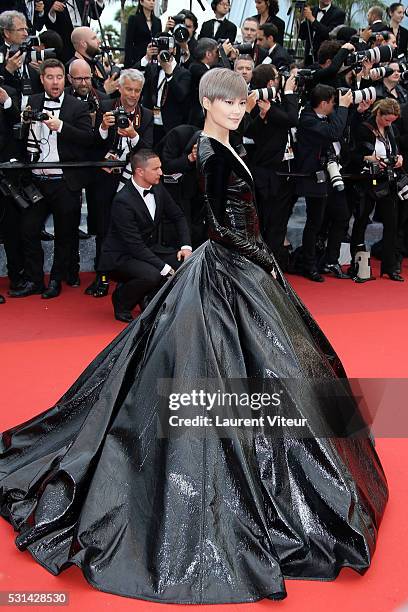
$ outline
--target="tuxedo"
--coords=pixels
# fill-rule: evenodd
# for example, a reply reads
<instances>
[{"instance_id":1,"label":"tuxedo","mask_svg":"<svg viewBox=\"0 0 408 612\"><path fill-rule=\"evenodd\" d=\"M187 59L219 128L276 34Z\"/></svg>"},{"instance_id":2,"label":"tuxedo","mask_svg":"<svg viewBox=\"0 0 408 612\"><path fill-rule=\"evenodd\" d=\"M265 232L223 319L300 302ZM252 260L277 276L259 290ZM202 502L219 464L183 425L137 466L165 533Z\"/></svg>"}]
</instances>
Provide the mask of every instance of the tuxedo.
<instances>
[{"instance_id":1,"label":"tuxedo","mask_svg":"<svg viewBox=\"0 0 408 612\"><path fill-rule=\"evenodd\" d=\"M317 19L312 23L306 20L301 23L299 30L299 38L305 41L305 64L308 65L313 63L312 52L313 50L314 59L316 59L318 50L322 42L329 39L330 32L336 27L345 23L345 12L341 9L332 4L329 9L325 11L320 21L316 18L319 12L319 7L317 6L312 9L313 16ZM312 49L310 45L309 30L312 38Z\"/></svg>"},{"instance_id":2,"label":"tuxedo","mask_svg":"<svg viewBox=\"0 0 408 612\"><path fill-rule=\"evenodd\" d=\"M45 11L41 15L36 11L34 10L35 4L35 0L6 0L2 5L0 9L0 14L5 11L14 10L24 14L30 34L34 34L38 31L41 31L45 23Z\"/></svg>"},{"instance_id":3,"label":"tuxedo","mask_svg":"<svg viewBox=\"0 0 408 612\"><path fill-rule=\"evenodd\" d=\"M389 31L389 26L381 21L382 20L379 20L369 26L371 30L373 33Z\"/></svg>"},{"instance_id":4,"label":"tuxedo","mask_svg":"<svg viewBox=\"0 0 408 612\"><path fill-rule=\"evenodd\" d=\"M278 35L276 41L281 45L285 44L284 43L285 23L282 19L275 15L269 15L269 16L265 23L268 24L272 24L276 27L278 31ZM260 15L258 14L251 17L259 22L260 22Z\"/></svg>"},{"instance_id":5,"label":"tuxedo","mask_svg":"<svg viewBox=\"0 0 408 612\"><path fill-rule=\"evenodd\" d=\"M166 270L166 265L177 268L176 254L180 247L190 245L191 239L186 219L180 207L176 204L163 186L159 184L151 188L155 208L154 219L150 214L147 204L130 180L114 198L110 226L102 247L99 269L110 272L111 277L124 283L115 290L116 309L120 311L131 311L147 294L156 290L166 278L160 273ZM176 226L179 243L173 247L163 247L160 240L162 220L166 217Z\"/></svg>"},{"instance_id":6,"label":"tuxedo","mask_svg":"<svg viewBox=\"0 0 408 612\"><path fill-rule=\"evenodd\" d=\"M146 53L147 45L151 43L151 39L159 34L163 30L160 19L155 16L152 19L152 28L150 30L143 12L130 15L128 21L126 30L125 49L124 67L127 68L132 67L144 57Z\"/></svg>"},{"instance_id":7,"label":"tuxedo","mask_svg":"<svg viewBox=\"0 0 408 612\"><path fill-rule=\"evenodd\" d=\"M12 74L6 70L5 66L7 62L6 57L9 48L5 43L0 46L0 57L3 56L3 63L0 64L0 74L4 79L4 83L15 90L20 96L20 101L21 103L22 85L22 75L21 70ZM26 68L28 76L29 76L33 93L41 93L43 90L38 71L37 71L29 65Z\"/></svg>"},{"instance_id":8,"label":"tuxedo","mask_svg":"<svg viewBox=\"0 0 408 612\"><path fill-rule=\"evenodd\" d=\"M214 25L217 20L215 18L210 20L203 23L199 34L198 39L205 38L210 38L218 41L221 39L228 39L232 43L235 41L237 32L237 26L232 22L227 19L223 19L220 24L216 33L214 37Z\"/></svg>"},{"instance_id":9,"label":"tuxedo","mask_svg":"<svg viewBox=\"0 0 408 612\"><path fill-rule=\"evenodd\" d=\"M293 61L293 59L286 49L282 46L280 44L276 44L274 48L267 54L262 63L264 64L269 63L273 64L277 68L286 67L288 68Z\"/></svg>"},{"instance_id":10,"label":"tuxedo","mask_svg":"<svg viewBox=\"0 0 408 612\"><path fill-rule=\"evenodd\" d=\"M74 55L75 51L71 42L71 35L74 28L70 14L66 5L64 11L55 13L56 16L55 21L51 20L49 12L53 4L54 0L44 0L45 4L45 24L47 29L55 31L61 36L63 43L63 49L60 59L64 62L66 62ZM69 0L72 6L75 6L77 18L81 21L84 14L85 4L85 0ZM95 1L90 4L89 18L96 19L101 13L104 7L100 7Z\"/></svg>"},{"instance_id":11,"label":"tuxedo","mask_svg":"<svg viewBox=\"0 0 408 612\"><path fill-rule=\"evenodd\" d=\"M24 245L25 277L39 287L43 285L43 253L41 245L41 232L45 218L51 211L54 219L54 257L51 273L51 280L59 281L77 276L79 271L79 254L78 233L81 205L81 189L85 182L87 170L82 168L74 169L67 168L59 175L33 175L33 180L44 198L23 212L22 231ZM92 124L87 105L71 96L65 94L59 109L59 117L63 122L62 131L56 135L56 150L60 161L85 161L89 155L87 151L93 144ZM44 94L30 96L28 102L32 109L40 111L49 106ZM47 150L43 140L41 144L45 160L52 149L49 137Z\"/></svg>"}]
</instances>

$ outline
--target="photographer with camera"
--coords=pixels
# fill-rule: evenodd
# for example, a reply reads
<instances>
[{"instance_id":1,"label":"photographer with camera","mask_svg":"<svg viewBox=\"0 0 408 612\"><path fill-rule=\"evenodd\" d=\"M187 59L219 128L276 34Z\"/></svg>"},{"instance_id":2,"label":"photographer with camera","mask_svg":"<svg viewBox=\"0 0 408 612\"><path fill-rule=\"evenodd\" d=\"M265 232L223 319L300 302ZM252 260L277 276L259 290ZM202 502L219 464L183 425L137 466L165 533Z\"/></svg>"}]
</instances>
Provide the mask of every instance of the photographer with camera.
<instances>
[{"instance_id":1,"label":"photographer with camera","mask_svg":"<svg viewBox=\"0 0 408 612\"><path fill-rule=\"evenodd\" d=\"M301 112L297 134L297 145L296 152L297 172L309 175L296 180L297 194L306 198L306 222L303 233L302 244L302 274L314 282L323 282L324 278L318 271L331 273L338 278L346 278L338 263L342 239L347 232L350 215L344 191L344 185L339 170L338 160L341 154L341 142L348 118L348 110L353 101L353 93L349 90L345 94L338 93L338 105L335 110L336 90L328 85L316 85L310 93L310 104ZM326 251L323 262L316 262L316 242L324 220L326 209L329 222L329 230Z\"/></svg>"},{"instance_id":2,"label":"photographer with camera","mask_svg":"<svg viewBox=\"0 0 408 612\"><path fill-rule=\"evenodd\" d=\"M353 262L356 251L364 244L365 233L374 205L378 206L382 218L383 226L381 275L386 274L393 281L403 281L400 272L400 264L402 260L402 237L399 232L403 227L407 219L407 202L398 198L398 193L401 188L398 184L398 173L403 164L403 158L399 153L395 134L393 128L393 123L400 117L400 106L396 100L388 98L376 102L369 119L361 123L355 137L355 145L352 153L353 171L357 173L363 173L367 175L367 181L358 186L356 192L359 196L359 201L356 209L350 247ZM355 272L353 263L349 272L352 277Z\"/></svg>"},{"instance_id":3,"label":"photographer with camera","mask_svg":"<svg viewBox=\"0 0 408 612\"><path fill-rule=\"evenodd\" d=\"M24 107L28 96L34 93L38 93L43 90L38 72L30 64L31 59L30 44L27 44L28 28L24 15L15 11L6 11L0 14L0 32L4 39L4 44L0 46L0 74L4 79L5 84L13 88L20 94L22 104Z\"/></svg>"},{"instance_id":4,"label":"photographer with camera","mask_svg":"<svg viewBox=\"0 0 408 612\"><path fill-rule=\"evenodd\" d=\"M73 285L78 283L79 263L79 250L78 225L81 203L81 189L85 182L86 171L78 163L79 168L68 168L36 169L32 171L33 183L44 197L22 212L22 229L26 283L20 288L10 292L11 297L22 297L41 293L43 298L47 299L56 297L60 294L62 280ZM45 93L32 96L28 99L28 106L23 113L23 119L27 126L27 156L35 154L34 160L41 162L81 162L86 160L88 156L87 150L93 145L92 127L87 105L71 96L64 93L65 79L65 67L58 59L48 59L41 64L40 75ZM41 232L45 217L50 211L53 215L55 236L54 245L54 256L48 289L44 290L43 271L44 256L41 244Z\"/></svg>"},{"instance_id":5,"label":"photographer with camera","mask_svg":"<svg viewBox=\"0 0 408 612\"><path fill-rule=\"evenodd\" d=\"M391 98L397 101L400 105L408 102L408 94L405 88L401 86L400 82L401 78L400 65L396 62L391 62L387 65L393 72L376 83L375 86L377 99Z\"/></svg>"},{"instance_id":6,"label":"photographer with camera","mask_svg":"<svg viewBox=\"0 0 408 612\"><path fill-rule=\"evenodd\" d=\"M235 41L237 32L237 26L226 18L226 16L229 12L231 7L229 0L213 0L211 3L211 7L214 12L214 18L203 23L197 40L204 38L210 38L219 41L222 39L227 39L232 42Z\"/></svg>"},{"instance_id":7,"label":"photographer with camera","mask_svg":"<svg viewBox=\"0 0 408 612\"><path fill-rule=\"evenodd\" d=\"M285 80L284 88L272 99L273 89L279 87L279 75L275 67L269 64L256 67L253 72L252 87L257 93L257 105L260 113L251 121L245 132L245 136L253 139L255 145L251 160L251 165L256 191L256 197L263 238L273 252L280 265L286 266L285 260L284 243L288 223L296 198L294 191L294 182L286 177L278 176L277 172L290 172L293 164L293 135L291 130L298 125L299 98L296 92L296 78L293 74Z\"/></svg>"},{"instance_id":8,"label":"photographer with camera","mask_svg":"<svg viewBox=\"0 0 408 612\"><path fill-rule=\"evenodd\" d=\"M158 143L170 129L186 122L190 108L191 75L189 70L178 64L175 59L176 46L174 37L166 32L161 32L157 38L152 39L152 43L148 45L146 55L141 62L142 70L144 67L145 83L143 91L143 104L153 112L154 118L154 144Z\"/></svg>"},{"instance_id":9,"label":"photographer with camera","mask_svg":"<svg viewBox=\"0 0 408 612\"><path fill-rule=\"evenodd\" d=\"M340 81L339 72L350 53L354 52L355 48L350 42L341 44L341 42L333 40L326 40L320 46L317 55L317 63L310 66L310 68L313 72L311 85L314 86L318 84L325 84L336 88L341 85Z\"/></svg>"},{"instance_id":10,"label":"photographer with camera","mask_svg":"<svg viewBox=\"0 0 408 612\"><path fill-rule=\"evenodd\" d=\"M251 48L244 51L243 53L252 57L254 61L255 66L261 64L267 55L267 50L260 47L257 43L257 34L259 25L256 17L247 17L243 22L241 27L242 43L246 45L251 45Z\"/></svg>"},{"instance_id":11,"label":"photographer with camera","mask_svg":"<svg viewBox=\"0 0 408 612\"><path fill-rule=\"evenodd\" d=\"M144 57L147 45L151 43L152 37L158 36L162 29L161 20L154 14L155 0L139 0L135 13L131 14L128 19L126 30L124 68L137 67L137 63Z\"/></svg>"},{"instance_id":12,"label":"photographer with camera","mask_svg":"<svg viewBox=\"0 0 408 612\"><path fill-rule=\"evenodd\" d=\"M318 5L312 8L306 4L302 13L303 19L299 29L299 38L305 41L305 67L314 63L317 56L318 50L322 42L329 39L331 30L345 23L345 12L341 9L332 4L331 0L319 0Z\"/></svg>"},{"instance_id":13,"label":"photographer with camera","mask_svg":"<svg viewBox=\"0 0 408 612\"><path fill-rule=\"evenodd\" d=\"M16 11L23 14L26 20L29 34L35 35L37 31L41 31L44 27L45 19L44 4L43 0L3 0L2 6L0 8L0 13L7 11Z\"/></svg>"},{"instance_id":14,"label":"photographer with camera","mask_svg":"<svg viewBox=\"0 0 408 612\"><path fill-rule=\"evenodd\" d=\"M202 128L204 124L204 112L199 100L199 84L202 77L208 70L218 65L219 61L219 45L214 39L208 38L201 38L198 42L195 53L195 57L196 61L191 64L189 68L191 76L191 104L188 122L190 124Z\"/></svg>"},{"instance_id":15,"label":"photographer with camera","mask_svg":"<svg viewBox=\"0 0 408 612\"><path fill-rule=\"evenodd\" d=\"M183 11L173 17L169 17L166 24L165 31L171 33L174 37L177 45L176 54L176 62L187 68L189 67L195 56L195 51L197 44L197 38L194 36L198 28L198 21L195 15L189 10L183 9Z\"/></svg>"},{"instance_id":16,"label":"photographer with camera","mask_svg":"<svg viewBox=\"0 0 408 612\"><path fill-rule=\"evenodd\" d=\"M140 104L140 98L145 81L142 73L135 69L124 69L119 78L119 85L120 99L104 101L101 105L101 111L97 116L97 124L95 130L95 154L101 159L117 159L128 162L124 168L99 170L95 186L94 195L96 203L96 248L95 271L98 267L101 245L109 225L112 202L115 195L128 181L131 177L130 156L142 148L153 148L153 115L151 111ZM84 292L95 297L104 297L109 291L109 281L107 275L102 272L97 274L95 280Z\"/></svg>"},{"instance_id":17,"label":"photographer with camera","mask_svg":"<svg viewBox=\"0 0 408 612\"><path fill-rule=\"evenodd\" d=\"M266 24L258 26L257 35L257 45L267 51L267 56L263 59L262 64L273 64L276 68L289 67L293 61L293 59L285 48L277 42L278 30L273 24L266 23Z\"/></svg>"}]
</instances>

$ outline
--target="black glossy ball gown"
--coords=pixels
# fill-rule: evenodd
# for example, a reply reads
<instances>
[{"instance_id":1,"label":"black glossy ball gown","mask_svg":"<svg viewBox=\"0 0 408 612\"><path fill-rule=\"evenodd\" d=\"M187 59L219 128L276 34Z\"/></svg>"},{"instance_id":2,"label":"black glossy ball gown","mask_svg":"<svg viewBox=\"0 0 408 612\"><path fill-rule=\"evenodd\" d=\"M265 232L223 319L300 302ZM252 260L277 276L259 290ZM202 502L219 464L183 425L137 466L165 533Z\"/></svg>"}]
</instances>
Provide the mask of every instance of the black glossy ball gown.
<instances>
[{"instance_id":1,"label":"black glossy ball gown","mask_svg":"<svg viewBox=\"0 0 408 612\"><path fill-rule=\"evenodd\" d=\"M263 598L278 599L285 597L285 578L333 580L343 566L351 567L362 574L369 567L388 494L386 480L370 437L315 437L313 424L326 418L308 380L345 378L344 370L330 343L279 271L273 278L274 259L260 238L250 173L231 149L203 134L199 140L198 165L204 186L210 237L163 287L140 318L133 322L95 359L54 407L2 434L0 450L0 511L18 533L15 545L26 550L53 575L74 564L81 568L87 580L102 591L159 602L200 603L248 602ZM268 379L305 381L291 396L291 411L311 421L309 435L274 437L262 429L232 428L228 436L217 435L215 428L190 429L180 436L158 437L156 383L157 379Z\"/></svg>"}]
</instances>

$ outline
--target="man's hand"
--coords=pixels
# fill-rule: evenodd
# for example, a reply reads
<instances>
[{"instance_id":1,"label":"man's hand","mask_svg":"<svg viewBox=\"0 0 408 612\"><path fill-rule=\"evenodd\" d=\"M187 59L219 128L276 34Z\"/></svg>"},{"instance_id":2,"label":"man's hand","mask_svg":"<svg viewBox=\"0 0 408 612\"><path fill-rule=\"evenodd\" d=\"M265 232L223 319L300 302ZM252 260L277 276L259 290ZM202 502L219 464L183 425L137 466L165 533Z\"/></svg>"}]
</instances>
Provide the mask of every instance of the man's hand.
<instances>
[{"instance_id":1,"label":"man's hand","mask_svg":"<svg viewBox=\"0 0 408 612\"><path fill-rule=\"evenodd\" d=\"M132 139L137 135L137 132L134 127L133 123L130 123L128 128L122 129L124 128L120 128L117 130L119 135L125 137Z\"/></svg>"},{"instance_id":2,"label":"man's hand","mask_svg":"<svg viewBox=\"0 0 408 612\"><path fill-rule=\"evenodd\" d=\"M153 58L157 57L158 53L158 47L153 45L154 44L150 43L147 46L146 52L146 56L145 56L148 62L151 62Z\"/></svg>"},{"instance_id":3,"label":"man's hand","mask_svg":"<svg viewBox=\"0 0 408 612\"><path fill-rule=\"evenodd\" d=\"M172 17L168 17L165 27L165 31L168 32L171 30L173 30L175 26L175 22Z\"/></svg>"},{"instance_id":4,"label":"man's hand","mask_svg":"<svg viewBox=\"0 0 408 612\"><path fill-rule=\"evenodd\" d=\"M370 100L363 100L362 103L361 101L357 107L357 112L359 113L363 113L367 111L374 102L374 100Z\"/></svg>"},{"instance_id":5,"label":"man's hand","mask_svg":"<svg viewBox=\"0 0 408 612\"><path fill-rule=\"evenodd\" d=\"M65 10L66 6L64 3L57 0L51 5L50 12L51 14L55 14L57 12L62 12Z\"/></svg>"},{"instance_id":6,"label":"man's hand","mask_svg":"<svg viewBox=\"0 0 408 612\"><path fill-rule=\"evenodd\" d=\"M192 254L192 250L190 249L182 249L178 251L177 256L177 260L180 261L188 259Z\"/></svg>"},{"instance_id":7,"label":"man's hand","mask_svg":"<svg viewBox=\"0 0 408 612\"><path fill-rule=\"evenodd\" d=\"M109 76L104 82L104 89L107 94L110 94L118 90L119 84L118 79L119 75L117 72L116 74Z\"/></svg>"},{"instance_id":8,"label":"man's hand","mask_svg":"<svg viewBox=\"0 0 408 612\"><path fill-rule=\"evenodd\" d=\"M397 157L397 161L395 165L394 164L394 168L398 168L402 167L403 163L403 157L402 155L398 155Z\"/></svg>"},{"instance_id":9,"label":"man's hand","mask_svg":"<svg viewBox=\"0 0 408 612\"><path fill-rule=\"evenodd\" d=\"M234 49L232 43L228 40L230 39L226 39L226 40L222 45L222 47L226 55L229 56L229 55Z\"/></svg>"},{"instance_id":10,"label":"man's hand","mask_svg":"<svg viewBox=\"0 0 408 612\"><path fill-rule=\"evenodd\" d=\"M367 43L370 38L372 34L372 31L370 27L369 26L360 31L360 38L364 40L363 41Z\"/></svg>"},{"instance_id":11,"label":"man's hand","mask_svg":"<svg viewBox=\"0 0 408 612\"><path fill-rule=\"evenodd\" d=\"M353 94L350 88L344 95L343 95L339 93L339 106L347 108L353 103Z\"/></svg>"},{"instance_id":12,"label":"man's hand","mask_svg":"<svg viewBox=\"0 0 408 612\"><path fill-rule=\"evenodd\" d=\"M159 56L159 60L158 60L161 67L167 76L171 76L173 74L173 70L172 59L170 61L166 62L162 61Z\"/></svg>"},{"instance_id":13,"label":"man's hand","mask_svg":"<svg viewBox=\"0 0 408 612\"><path fill-rule=\"evenodd\" d=\"M41 0L35 2L35 12L42 13L44 12L44 2Z\"/></svg>"},{"instance_id":14,"label":"man's hand","mask_svg":"<svg viewBox=\"0 0 408 612\"><path fill-rule=\"evenodd\" d=\"M40 68L40 66L42 62L35 61L31 61L29 64L32 68L38 72L39 72Z\"/></svg>"},{"instance_id":15,"label":"man's hand","mask_svg":"<svg viewBox=\"0 0 408 612\"><path fill-rule=\"evenodd\" d=\"M108 130L110 126L111 127L115 125L115 118L112 112L107 112L103 114L102 122L101 123L101 128L104 130Z\"/></svg>"},{"instance_id":16,"label":"man's hand","mask_svg":"<svg viewBox=\"0 0 408 612\"><path fill-rule=\"evenodd\" d=\"M297 87L295 75L291 74L287 79L285 83L284 89L285 93L287 91L295 91Z\"/></svg>"},{"instance_id":17,"label":"man's hand","mask_svg":"<svg viewBox=\"0 0 408 612\"><path fill-rule=\"evenodd\" d=\"M6 102L9 97L8 93L2 88L0 88L0 104L4 104Z\"/></svg>"},{"instance_id":18,"label":"man's hand","mask_svg":"<svg viewBox=\"0 0 408 612\"><path fill-rule=\"evenodd\" d=\"M12 58L7 59L5 68L10 74L14 74L16 71L20 69L23 63L23 55L20 51L16 53L11 57Z\"/></svg>"},{"instance_id":19,"label":"man's hand","mask_svg":"<svg viewBox=\"0 0 408 612\"><path fill-rule=\"evenodd\" d=\"M348 51L353 52L355 51L355 47L350 43L349 42L344 44L343 44L341 48L347 49Z\"/></svg>"},{"instance_id":20,"label":"man's hand","mask_svg":"<svg viewBox=\"0 0 408 612\"><path fill-rule=\"evenodd\" d=\"M196 161L197 157L197 144L195 144L192 149L189 155L188 156L188 160L192 163L194 163Z\"/></svg>"},{"instance_id":21,"label":"man's hand","mask_svg":"<svg viewBox=\"0 0 408 612\"><path fill-rule=\"evenodd\" d=\"M62 122L59 118L50 116L50 119L44 121L43 123L48 127L50 131L58 131L62 123Z\"/></svg>"},{"instance_id":22,"label":"man's hand","mask_svg":"<svg viewBox=\"0 0 408 612\"><path fill-rule=\"evenodd\" d=\"M265 119L266 116L271 106L271 102L268 100L258 100L258 105L260 109L260 111L259 116L260 114L261 119Z\"/></svg>"},{"instance_id":23,"label":"man's hand","mask_svg":"<svg viewBox=\"0 0 408 612\"><path fill-rule=\"evenodd\" d=\"M312 9L310 6L306 5L303 10L303 17L311 23L312 23L315 21L315 17L313 16Z\"/></svg>"},{"instance_id":24,"label":"man's hand","mask_svg":"<svg viewBox=\"0 0 408 612\"><path fill-rule=\"evenodd\" d=\"M246 105L246 112L249 113L253 110L256 105L257 99L257 93L258 92L254 91L248 95Z\"/></svg>"}]
</instances>

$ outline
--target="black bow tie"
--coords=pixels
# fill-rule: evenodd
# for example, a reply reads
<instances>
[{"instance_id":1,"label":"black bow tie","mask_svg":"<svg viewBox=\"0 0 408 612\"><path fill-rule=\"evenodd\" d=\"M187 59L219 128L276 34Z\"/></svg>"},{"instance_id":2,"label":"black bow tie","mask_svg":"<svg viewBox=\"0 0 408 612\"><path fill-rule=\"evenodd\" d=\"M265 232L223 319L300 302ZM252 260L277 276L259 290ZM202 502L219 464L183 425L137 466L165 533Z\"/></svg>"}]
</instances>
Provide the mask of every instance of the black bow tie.
<instances>
[{"instance_id":1,"label":"black bow tie","mask_svg":"<svg viewBox=\"0 0 408 612\"><path fill-rule=\"evenodd\" d=\"M220 23L220 24L224 21L221 19L216 19L213 21Z\"/></svg>"},{"instance_id":2,"label":"black bow tie","mask_svg":"<svg viewBox=\"0 0 408 612\"><path fill-rule=\"evenodd\" d=\"M143 195L144 199L147 195L150 195L148 194L154 195L152 189L146 189L144 190L143 191Z\"/></svg>"},{"instance_id":3,"label":"black bow tie","mask_svg":"<svg viewBox=\"0 0 408 612\"><path fill-rule=\"evenodd\" d=\"M53 98L45 96L45 101L56 102L54 103L59 103L61 102L60 98Z\"/></svg>"}]
</instances>

